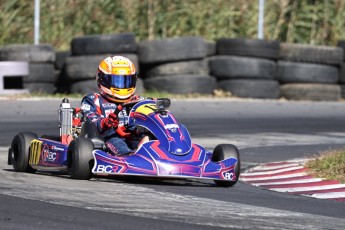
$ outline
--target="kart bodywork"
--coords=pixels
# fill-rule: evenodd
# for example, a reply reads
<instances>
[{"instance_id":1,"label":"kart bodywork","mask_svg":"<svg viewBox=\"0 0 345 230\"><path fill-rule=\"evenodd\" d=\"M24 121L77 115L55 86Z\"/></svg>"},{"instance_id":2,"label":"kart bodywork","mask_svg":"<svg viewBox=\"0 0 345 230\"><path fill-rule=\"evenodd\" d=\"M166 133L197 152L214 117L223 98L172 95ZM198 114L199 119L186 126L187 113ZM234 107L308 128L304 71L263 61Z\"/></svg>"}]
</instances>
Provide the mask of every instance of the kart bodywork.
<instances>
[{"instance_id":1,"label":"kart bodywork","mask_svg":"<svg viewBox=\"0 0 345 230\"><path fill-rule=\"evenodd\" d=\"M234 185L238 180L240 172L240 162L238 149L232 144L219 144L212 153L200 145L192 142L186 127L178 122L168 108L170 104L170 99L158 99L156 100L143 100L131 105L129 116L124 117L124 125L118 129L127 141L133 141L134 134L126 131L130 129L145 130L144 134L149 136L150 140L137 146L132 154L117 156L110 154L104 144L103 139L94 125L88 121L83 121L79 128L72 124L70 134L67 138L60 133L60 138L52 138L48 136L37 137L34 133L20 133L14 137L9 153L8 163L13 165L16 171L34 172L38 170L56 170L68 172L71 177L77 179L88 179L95 175L129 175L165 178L180 178L209 179L214 180L217 185L226 187ZM74 114L72 120L77 119Z\"/></svg>"}]
</instances>

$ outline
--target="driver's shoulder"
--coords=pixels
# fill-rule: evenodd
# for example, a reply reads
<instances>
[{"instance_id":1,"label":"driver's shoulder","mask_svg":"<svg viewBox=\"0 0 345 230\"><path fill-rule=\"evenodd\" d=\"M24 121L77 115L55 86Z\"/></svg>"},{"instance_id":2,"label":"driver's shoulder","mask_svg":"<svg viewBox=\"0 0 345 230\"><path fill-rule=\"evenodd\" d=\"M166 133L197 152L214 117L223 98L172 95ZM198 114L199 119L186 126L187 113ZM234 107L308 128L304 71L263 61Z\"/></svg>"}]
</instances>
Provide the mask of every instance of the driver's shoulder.
<instances>
[{"instance_id":1,"label":"driver's shoulder","mask_svg":"<svg viewBox=\"0 0 345 230\"><path fill-rule=\"evenodd\" d=\"M90 93L86 95L82 98L82 101L89 100L94 101L99 99L100 95L101 94L95 93Z\"/></svg>"},{"instance_id":2,"label":"driver's shoulder","mask_svg":"<svg viewBox=\"0 0 345 230\"><path fill-rule=\"evenodd\" d=\"M100 104L99 99L100 95L97 93L91 93L83 97L81 102L82 106L84 104L88 104L92 106L95 106Z\"/></svg>"}]
</instances>

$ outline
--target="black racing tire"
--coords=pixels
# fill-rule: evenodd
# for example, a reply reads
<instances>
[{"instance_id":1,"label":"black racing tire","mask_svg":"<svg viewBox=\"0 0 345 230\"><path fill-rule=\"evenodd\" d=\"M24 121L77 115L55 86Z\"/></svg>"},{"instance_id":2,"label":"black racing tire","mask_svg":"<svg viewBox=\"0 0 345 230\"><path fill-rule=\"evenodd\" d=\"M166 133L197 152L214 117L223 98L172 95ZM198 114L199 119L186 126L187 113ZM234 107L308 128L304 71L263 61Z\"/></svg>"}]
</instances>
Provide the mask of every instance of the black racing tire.
<instances>
[{"instance_id":1,"label":"black racing tire","mask_svg":"<svg viewBox=\"0 0 345 230\"><path fill-rule=\"evenodd\" d=\"M87 94L99 91L96 79L93 79L89 80L85 80L73 82L70 85L69 91L70 93L83 94ZM145 89L144 88L143 81L140 77L139 79L138 77L136 85L136 89L135 94L140 94L144 93Z\"/></svg>"},{"instance_id":2,"label":"black racing tire","mask_svg":"<svg viewBox=\"0 0 345 230\"><path fill-rule=\"evenodd\" d=\"M341 97L341 89L340 85L334 84L298 84L299 83L293 84L285 84L280 86L280 89L281 97L291 100L300 100L321 101L338 101Z\"/></svg>"},{"instance_id":3,"label":"black racing tire","mask_svg":"<svg viewBox=\"0 0 345 230\"><path fill-rule=\"evenodd\" d=\"M339 74L339 82L343 84L345 83L345 62L340 65Z\"/></svg>"},{"instance_id":4,"label":"black racing tire","mask_svg":"<svg viewBox=\"0 0 345 230\"><path fill-rule=\"evenodd\" d=\"M300 62L313 63L329 65L338 65L342 62L343 58L343 51L340 47L322 46L317 46L306 44L282 43L280 45L280 50L279 59L282 60Z\"/></svg>"},{"instance_id":5,"label":"black racing tire","mask_svg":"<svg viewBox=\"0 0 345 230\"><path fill-rule=\"evenodd\" d=\"M66 59L71 56L71 51L69 50L65 50L67 51L57 51L55 56L56 56L54 64L55 69L58 70L62 70L64 65L65 65Z\"/></svg>"},{"instance_id":6,"label":"black racing tire","mask_svg":"<svg viewBox=\"0 0 345 230\"><path fill-rule=\"evenodd\" d=\"M57 81L57 75L55 74L54 65L51 63L29 63L29 75L23 77L23 82L26 83L33 83L37 82L44 83L51 83L55 84Z\"/></svg>"},{"instance_id":7,"label":"black racing tire","mask_svg":"<svg viewBox=\"0 0 345 230\"><path fill-rule=\"evenodd\" d=\"M212 94L216 86L216 79L207 75L176 75L172 76L158 76L153 78L145 79L144 82L144 86L146 90L150 90L175 94L190 94L194 93L203 94Z\"/></svg>"},{"instance_id":8,"label":"black racing tire","mask_svg":"<svg viewBox=\"0 0 345 230\"><path fill-rule=\"evenodd\" d=\"M157 65L148 70L145 75L146 78L150 78L158 76L163 76L168 75L173 77L174 75L189 74L194 74L207 75L209 71L208 68L208 64L206 60L202 60L198 60L188 61L177 62L162 64Z\"/></svg>"},{"instance_id":9,"label":"black racing tire","mask_svg":"<svg viewBox=\"0 0 345 230\"><path fill-rule=\"evenodd\" d=\"M135 39L135 34L131 33L123 33L121 34L111 34L93 35L89 35L80 37L76 37L72 39L71 45L71 49L72 55L76 56L85 55L91 55L113 53L111 54L124 53L137 53L137 45Z\"/></svg>"},{"instance_id":10,"label":"black racing tire","mask_svg":"<svg viewBox=\"0 0 345 230\"><path fill-rule=\"evenodd\" d=\"M340 47L343 51L343 62L345 59L345 40L339 40L337 44L337 47Z\"/></svg>"},{"instance_id":11,"label":"black racing tire","mask_svg":"<svg viewBox=\"0 0 345 230\"><path fill-rule=\"evenodd\" d=\"M274 79L276 74L276 62L271 60L259 58L255 58L234 56L228 56L222 55L224 56L217 56L210 58L209 63L210 75L215 76L218 80L233 79Z\"/></svg>"},{"instance_id":12,"label":"black racing tire","mask_svg":"<svg viewBox=\"0 0 345 230\"><path fill-rule=\"evenodd\" d=\"M34 45L28 44L15 44L11 45L5 46L0 49L0 61L16 61L39 62L46 62L53 63L55 60L55 53L54 49L51 45L47 44Z\"/></svg>"},{"instance_id":13,"label":"black racing tire","mask_svg":"<svg viewBox=\"0 0 345 230\"><path fill-rule=\"evenodd\" d=\"M341 90L341 96L344 100L345 96L345 84L340 84Z\"/></svg>"},{"instance_id":14,"label":"black racing tire","mask_svg":"<svg viewBox=\"0 0 345 230\"><path fill-rule=\"evenodd\" d=\"M135 94L140 95L144 93L145 92L144 83L143 79L141 78L137 78L136 87Z\"/></svg>"},{"instance_id":15,"label":"black racing tire","mask_svg":"<svg viewBox=\"0 0 345 230\"><path fill-rule=\"evenodd\" d=\"M68 169L70 177L74 179L84 180L88 180L92 177L92 173L91 171L93 166L94 160L92 153L93 149L94 151L94 146L91 140L83 137L79 137L78 139L72 141L69 146L68 149Z\"/></svg>"},{"instance_id":16,"label":"black racing tire","mask_svg":"<svg viewBox=\"0 0 345 230\"><path fill-rule=\"evenodd\" d=\"M35 82L25 83L25 81L23 85L24 89L28 89L30 92L31 93L41 93L52 94L56 92L56 86L52 83L45 83Z\"/></svg>"},{"instance_id":17,"label":"black racing tire","mask_svg":"<svg viewBox=\"0 0 345 230\"><path fill-rule=\"evenodd\" d=\"M206 55L206 44L202 37L196 36L188 36L186 37L175 38L171 38L160 40L146 40L139 43L138 54L140 62L144 64L154 64L180 61L191 60L203 59Z\"/></svg>"},{"instance_id":18,"label":"black racing tire","mask_svg":"<svg viewBox=\"0 0 345 230\"><path fill-rule=\"evenodd\" d=\"M11 144L11 162L15 171L20 172L24 172L33 173L37 171L29 165L30 149L31 141L37 138L38 137L35 133L29 132L21 132L14 137Z\"/></svg>"},{"instance_id":19,"label":"black racing tire","mask_svg":"<svg viewBox=\"0 0 345 230\"><path fill-rule=\"evenodd\" d=\"M208 57L216 55L216 42L212 41L205 41L206 45L206 56Z\"/></svg>"},{"instance_id":20,"label":"black racing tire","mask_svg":"<svg viewBox=\"0 0 345 230\"><path fill-rule=\"evenodd\" d=\"M279 56L279 41L273 41L253 39L248 39L234 38L236 39L228 38L223 38L218 40L217 39L216 49L218 55L232 55L239 56L254 57L272 59L276 60Z\"/></svg>"},{"instance_id":21,"label":"black racing tire","mask_svg":"<svg viewBox=\"0 0 345 230\"><path fill-rule=\"evenodd\" d=\"M232 186L236 184L240 176L240 172L241 168L240 164L240 156L238 148L234 145L230 144L220 144L215 147L215 148L213 152L211 160L214 162L219 162L226 159L231 158L235 158L239 161L236 164L234 171L236 179L233 181L213 180L217 186L224 187L228 187Z\"/></svg>"},{"instance_id":22,"label":"black racing tire","mask_svg":"<svg viewBox=\"0 0 345 230\"><path fill-rule=\"evenodd\" d=\"M337 67L328 65L324 65L304 63L293 62L283 61L278 61L277 66L277 80L281 83L330 83L330 84L338 82L339 75L338 71L339 71Z\"/></svg>"},{"instance_id":23,"label":"black racing tire","mask_svg":"<svg viewBox=\"0 0 345 230\"><path fill-rule=\"evenodd\" d=\"M56 70L55 75L56 73L57 79L56 85L57 89L57 91L55 92L59 93L68 94L70 92L70 88L71 80L69 80L66 74L66 66L65 66L61 69L63 70Z\"/></svg>"},{"instance_id":24,"label":"black racing tire","mask_svg":"<svg viewBox=\"0 0 345 230\"><path fill-rule=\"evenodd\" d=\"M81 94L85 95L91 93L99 91L97 84L96 79L92 79L90 80L85 80L74 82L70 84L70 93Z\"/></svg>"},{"instance_id":25,"label":"black racing tire","mask_svg":"<svg viewBox=\"0 0 345 230\"><path fill-rule=\"evenodd\" d=\"M96 75L98 67L101 61L107 57L112 56L114 55L112 54L103 54L101 55L76 56L67 57L65 65L66 71L66 77L69 79L77 81L91 79L96 79ZM135 54L125 54L121 53L123 54L116 54L118 55L126 57L132 61L136 68L136 71L138 75L139 71L138 56Z\"/></svg>"},{"instance_id":26,"label":"black racing tire","mask_svg":"<svg viewBox=\"0 0 345 230\"><path fill-rule=\"evenodd\" d=\"M222 90L230 92L234 96L242 98L250 98L271 99L275 99L279 98L279 83L274 80L267 80L247 79L234 79L230 80L223 80L218 82L218 85Z\"/></svg>"}]
</instances>

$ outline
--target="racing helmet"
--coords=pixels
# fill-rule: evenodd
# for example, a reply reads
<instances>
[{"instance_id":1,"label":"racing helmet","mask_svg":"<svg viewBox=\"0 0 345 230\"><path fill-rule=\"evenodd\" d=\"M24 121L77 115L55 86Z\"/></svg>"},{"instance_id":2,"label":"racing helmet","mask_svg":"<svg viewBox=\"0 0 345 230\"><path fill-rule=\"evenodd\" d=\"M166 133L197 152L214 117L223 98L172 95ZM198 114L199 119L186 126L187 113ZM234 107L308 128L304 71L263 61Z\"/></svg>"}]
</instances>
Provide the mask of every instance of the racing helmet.
<instances>
[{"instance_id":1,"label":"racing helmet","mask_svg":"<svg viewBox=\"0 0 345 230\"><path fill-rule=\"evenodd\" d=\"M128 58L121 56L110 56L101 61L99 65L98 70L96 77L97 82L100 94L107 99L113 102L124 102L128 100L134 93L136 88L136 79L137 81L136 70L134 65Z\"/></svg>"}]
</instances>

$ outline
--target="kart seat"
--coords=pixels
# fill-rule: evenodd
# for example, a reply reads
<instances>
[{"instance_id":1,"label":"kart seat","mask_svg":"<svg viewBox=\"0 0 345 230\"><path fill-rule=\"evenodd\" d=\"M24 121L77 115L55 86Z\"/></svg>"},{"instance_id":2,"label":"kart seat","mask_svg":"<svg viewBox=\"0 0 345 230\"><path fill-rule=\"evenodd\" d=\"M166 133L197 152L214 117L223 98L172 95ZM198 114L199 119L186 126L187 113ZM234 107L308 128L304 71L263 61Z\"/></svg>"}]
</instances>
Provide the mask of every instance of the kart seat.
<instances>
[{"instance_id":1,"label":"kart seat","mask_svg":"<svg viewBox=\"0 0 345 230\"><path fill-rule=\"evenodd\" d=\"M103 137L102 137L94 123L93 123L90 121L85 121L82 125L81 131L79 136L87 138L91 140L93 144L95 149L104 149L104 145L105 146Z\"/></svg>"}]
</instances>

